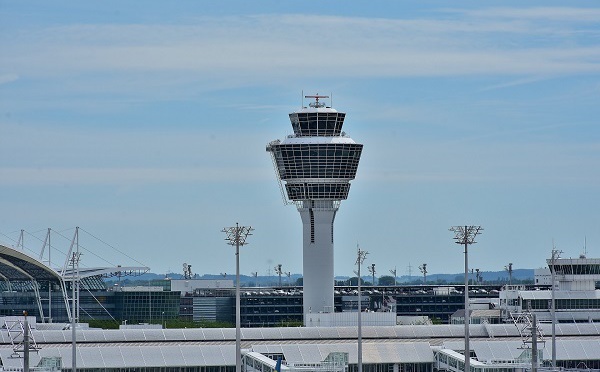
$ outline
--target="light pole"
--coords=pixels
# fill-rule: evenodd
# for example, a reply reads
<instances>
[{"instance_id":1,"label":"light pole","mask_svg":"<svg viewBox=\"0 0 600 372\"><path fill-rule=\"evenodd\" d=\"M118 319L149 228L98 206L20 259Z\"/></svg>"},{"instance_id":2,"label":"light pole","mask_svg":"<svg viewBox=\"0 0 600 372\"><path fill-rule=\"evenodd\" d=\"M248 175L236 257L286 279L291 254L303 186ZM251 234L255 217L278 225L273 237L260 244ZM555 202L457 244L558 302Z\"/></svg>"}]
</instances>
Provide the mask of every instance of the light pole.
<instances>
[{"instance_id":1,"label":"light pole","mask_svg":"<svg viewBox=\"0 0 600 372\"><path fill-rule=\"evenodd\" d=\"M562 252L553 247L551 254L550 264L551 276L551 305L552 327L552 364L553 370L556 369L556 332L555 327L556 323L555 300L555 262L560 256Z\"/></svg>"},{"instance_id":2,"label":"light pole","mask_svg":"<svg viewBox=\"0 0 600 372\"><path fill-rule=\"evenodd\" d=\"M282 268L282 264L278 264L278 265L274 267L274 269L276 273L279 277L279 287L281 288L282 283L281 281L281 277L283 273Z\"/></svg>"},{"instance_id":3,"label":"light pole","mask_svg":"<svg viewBox=\"0 0 600 372\"><path fill-rule=\"evenodd\" d=\"M163 330L165 327L166 329L164 319L165 312L163 311L162 313L161 322L163 326Z\"/></svg>"},{"instance_id":4,"label":"light pole","mask_svg":"<svg viewBox=\"0 0 600 372\"><path fill-rule=\"evenodd\" d=\"M419 266L419 269L423 275L423 283L425 286L426 282L427 272L427 263L423 263L423 264Z\"/></svg>"},{"instance_id":5,"label":"light pole","mask_svg":"<svg viewBox=\"0 0 600 372\"><path fill-rule=\"evenodd\" d=\"M469 332L470 315L469 312L468 266L468 245L476 243L474 239L484 229L480 226L452 226L449 230L455 233L455 243L458 244L464 245L465 265L464 283L465 287L464 291L465 305L465 353L464 351L465 359L465 371L470 372L470 355Z\"/></svg>"},{"instance_id":6,"label":"light pole","mask_svg":"<svg viewBox=\"0 0 600 372\"><path fill-rule=\"evenodd\" d=\"M372 266L368 266L368 270L372 275L372 282L373 288L376 285L375 280L375 276L376 272L375 268L375 264L374 263L370 265Z\"/></svg>"},{"instance_id":7,"label":"light pole","mask_svg":"<svg viewBox=\"0 0 600 372\"><path fill-rule=\"evenodd\" d=\"M512 285L512 276L513 268L512 270L513 263L509 263L506 267L505 265L505 270L508 271L509 277L509 285Z\"/></svg>"},{"instance_id":8,"label":"light pole","mask_svg":"<svg viewBox=\"0 0 600 372\"><path fill-rule=\"evenodd\" d=\"M358 274L358 315L357 319L358 339L358 372L362 372L362 332L361 315L362 311L361 294L361 266L367 256L368 252L364 251L357 247L357 259L355 264L358 266L357 276Z\"/></svg>"},{"instance_id":9,"label":"light pole","mask_svg":"<svg viewBox=\"0 0 600 372\"><path fill-rule=\"evenodd\" d=\"M241 372L241 332L240 328L241 326L240 297L240 284L239 261L239 247L247 244L246 239L254 229L249 226L240 226L237 222L235 227L227 227L222 230L226 235L227 244L237 247L236 248L235 256L236 254L236 372Z\"/></svg>"},{"instance_id":10,"label":"light pole","mask_svg":"<svg viewBox=\"0 0 600 372\"><path fill-rule=\"evenodd\" d=\"M394 278L394 286L397 286L397 271L395 266L393 270L390 269L390 273L393 274Z\"/></svg>"}]
</instances>

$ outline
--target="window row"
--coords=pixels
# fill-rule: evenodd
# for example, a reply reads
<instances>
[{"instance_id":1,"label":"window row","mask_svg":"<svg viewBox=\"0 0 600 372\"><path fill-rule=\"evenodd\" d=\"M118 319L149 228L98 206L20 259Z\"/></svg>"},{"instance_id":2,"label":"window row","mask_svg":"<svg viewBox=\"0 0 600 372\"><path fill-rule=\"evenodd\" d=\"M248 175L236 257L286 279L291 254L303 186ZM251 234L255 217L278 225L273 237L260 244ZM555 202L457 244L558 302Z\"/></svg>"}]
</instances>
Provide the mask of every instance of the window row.
<instances>
[{"instance_id":1,"label":"window row","mask_svg":"<svg viewBox=\"0 0 600 372\"><path fill-rule=\"evenodd\" d=\"M290 113L290 119L294 132L298 136L340 136L345 116L345 113Z\"/></svg>"},{"instance_id":2,"label":"window row","mask_svg":"<svg viewBox=\"0 0 600 372\"><path fill-rule=\"evenodd\" d=\"M324 199L342 200L347 198L349 192L350 184L346 183L340 184L289 184L285 186L290 200Z\"/></svg>"}]
</instances>

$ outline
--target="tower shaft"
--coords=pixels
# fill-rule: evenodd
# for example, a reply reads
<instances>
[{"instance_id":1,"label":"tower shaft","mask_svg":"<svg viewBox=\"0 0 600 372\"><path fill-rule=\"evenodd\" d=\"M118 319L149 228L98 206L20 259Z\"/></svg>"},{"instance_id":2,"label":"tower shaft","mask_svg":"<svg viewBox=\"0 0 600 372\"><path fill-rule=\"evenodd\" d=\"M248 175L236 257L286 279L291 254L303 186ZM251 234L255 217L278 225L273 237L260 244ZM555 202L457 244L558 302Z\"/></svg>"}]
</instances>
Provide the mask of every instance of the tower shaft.
<instances>
[{"instance_id":1,"label":"tower shaft","mask_svg":"<svg viewBox=\"0 0 600 372\"><path fill-rule=\"evenodd\" d=\"M331 201L324 206L314 207L314 202L308 200L303 207L298 208L303 224L303 300L304 314L315 312L334 312L334 258L333 225L337 209Z\"/></svg>"}]
</instances>

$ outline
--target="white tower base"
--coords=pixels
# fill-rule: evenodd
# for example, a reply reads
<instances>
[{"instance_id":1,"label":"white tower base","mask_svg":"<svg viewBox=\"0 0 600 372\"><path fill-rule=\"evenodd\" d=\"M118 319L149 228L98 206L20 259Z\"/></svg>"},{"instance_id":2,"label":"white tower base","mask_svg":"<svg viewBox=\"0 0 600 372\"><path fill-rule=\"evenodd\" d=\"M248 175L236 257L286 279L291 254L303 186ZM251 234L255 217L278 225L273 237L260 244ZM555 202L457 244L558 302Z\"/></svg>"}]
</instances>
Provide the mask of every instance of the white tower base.
<instances>
[{"instance_id":1,"label":"white tower base","mask_svg":"<svg viewBox=\"0 0 600 372\"><path fill-rule=\"evenodd\" d=\"M303 225L303 311L305 315L311 313L327 313L334 312L334 260L333 227L334 220L339 204L332 201L304 201L298 207Z\"/></svg>"}]
</instances>

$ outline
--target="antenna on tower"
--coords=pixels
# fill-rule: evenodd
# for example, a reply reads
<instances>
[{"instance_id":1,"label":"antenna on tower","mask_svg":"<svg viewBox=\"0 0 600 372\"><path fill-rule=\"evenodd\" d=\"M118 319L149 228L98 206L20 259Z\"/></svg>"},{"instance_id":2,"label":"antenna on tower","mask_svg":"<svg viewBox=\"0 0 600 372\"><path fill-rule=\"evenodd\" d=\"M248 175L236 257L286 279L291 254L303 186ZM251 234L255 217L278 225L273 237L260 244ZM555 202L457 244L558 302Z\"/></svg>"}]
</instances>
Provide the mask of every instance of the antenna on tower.
<instances>
[{"instance_id":1,"label":"antenna on tower","mask_svg":"<svg viewBox=\"0 0 600 372\"><path fill-rule=\"evenodd\" d=\"M407 266L408 270L408 272L409 280L410 282L412 275L412 266L409 262L408 268Z\"/></svg>"}]
</instances>

